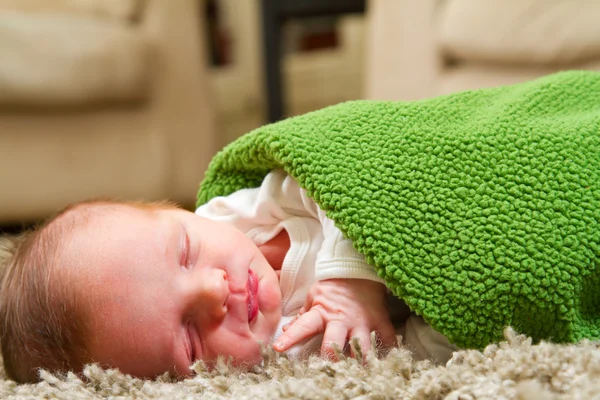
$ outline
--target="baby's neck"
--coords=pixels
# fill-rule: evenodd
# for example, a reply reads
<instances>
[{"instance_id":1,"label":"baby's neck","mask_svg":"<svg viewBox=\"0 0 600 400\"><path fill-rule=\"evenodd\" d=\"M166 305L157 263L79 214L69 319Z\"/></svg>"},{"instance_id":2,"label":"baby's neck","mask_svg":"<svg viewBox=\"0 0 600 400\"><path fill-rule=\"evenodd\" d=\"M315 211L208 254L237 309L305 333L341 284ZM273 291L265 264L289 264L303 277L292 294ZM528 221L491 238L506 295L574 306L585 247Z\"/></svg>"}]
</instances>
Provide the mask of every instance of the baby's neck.
<instances>
[{"instance_id":1,"label":"baby's neck","mask_svg":"<svg viewBox=\"0 0 600 400\"><path fill-rule=\"evenodd\" d=\"M290 241L289 236L286 230L282 228L281 232L269 241L262 245L257 247L263 254L266 259L275 271L281 270L284 259L286 255L290 248Z\"/></svg>"}]
</instances>

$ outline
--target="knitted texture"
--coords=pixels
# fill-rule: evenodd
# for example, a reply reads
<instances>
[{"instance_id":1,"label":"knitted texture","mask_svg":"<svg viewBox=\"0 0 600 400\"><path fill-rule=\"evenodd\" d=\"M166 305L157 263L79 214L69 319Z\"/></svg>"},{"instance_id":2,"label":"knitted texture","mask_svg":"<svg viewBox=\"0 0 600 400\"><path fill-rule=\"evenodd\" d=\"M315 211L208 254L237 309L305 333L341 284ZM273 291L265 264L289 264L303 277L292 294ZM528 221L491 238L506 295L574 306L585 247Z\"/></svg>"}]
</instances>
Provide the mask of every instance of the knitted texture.
<instances>
[{"instance_id":1,"label":"knitted texture","mask_svg":"<svg viewBox=\"0 0 600 400\"><path fill-rule=\"evenodd\" d=\"M198 194L198 205L246 187L257 187L270 169L281 168L291 174L375 268L391 290L438 331L460 346L481 348L502 338L503 327L510 325L536 340L547 339L559 342L574 342L583 338L600 339L600 73L589 72L564 72L519 85L460 93L418 102L392 102L358 101L345 103L256 129L229 145L212 160Z\"/></svg>"}]
</instances>

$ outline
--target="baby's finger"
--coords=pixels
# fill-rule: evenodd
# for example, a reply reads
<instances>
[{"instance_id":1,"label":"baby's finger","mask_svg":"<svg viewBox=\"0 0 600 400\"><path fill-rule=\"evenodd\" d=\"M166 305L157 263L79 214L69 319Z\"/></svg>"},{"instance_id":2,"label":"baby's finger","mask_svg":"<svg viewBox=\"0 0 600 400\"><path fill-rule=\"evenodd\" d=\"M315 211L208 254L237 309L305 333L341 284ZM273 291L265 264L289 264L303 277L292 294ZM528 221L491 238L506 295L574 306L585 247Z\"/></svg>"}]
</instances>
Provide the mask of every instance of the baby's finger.
<instances>
[{"instance_id":1,"label":"baby's finger","mask_svg":"<svg viewBox=\"0 0 600 400\"><path fill-rule=\"evenodd\" d=\"M391 323L386 323L380 328L378 332L378 336L380 341L382 350L388 350L395 347L398 347L398 344L396 335L396 331Z\"/></svg>"},{"instance_id":2,"label":"baby's finger","mask_svg":"<svg viewBox=\"0 0 600 400\"><path fill-rule=\"evenodd\" d=\"M353 357L361 357L364 361L366 354L371 350L370 330L363 328L355 328L351 333L351 339L357 339L359 348L355 350L355 349L351 347L351 353ZM357 354L357 351L360 351L360 354Z\"/></svg>"},{"instance_id":3,"label":"baby's finger","mask_svg":"<svg viewBox=\"0 0 600 400\"><path fill-rule=\"evenodd\" d=\"M297 343L303 340L314 336L319 333L323 332L324 328L324 323L318 311L310 310L301 316L298 320L288 327L286 331L274 342L273 347L276 351L280 352L285 351Z\"/></svg>"},{"instance_id":4,"label":"baby's finger","mask_svg":"<svg viewBox=\"0 0 600 400\"><path fill-rule=\"evenodd\" d=\"M327 324L323 338L321 349L321 355L325 358L337 361L338 358L335 349L335 345L340 352L343 352L348 336L348 329L344 324L338 321L332 321Z\"/></svg>"}]
</instances>

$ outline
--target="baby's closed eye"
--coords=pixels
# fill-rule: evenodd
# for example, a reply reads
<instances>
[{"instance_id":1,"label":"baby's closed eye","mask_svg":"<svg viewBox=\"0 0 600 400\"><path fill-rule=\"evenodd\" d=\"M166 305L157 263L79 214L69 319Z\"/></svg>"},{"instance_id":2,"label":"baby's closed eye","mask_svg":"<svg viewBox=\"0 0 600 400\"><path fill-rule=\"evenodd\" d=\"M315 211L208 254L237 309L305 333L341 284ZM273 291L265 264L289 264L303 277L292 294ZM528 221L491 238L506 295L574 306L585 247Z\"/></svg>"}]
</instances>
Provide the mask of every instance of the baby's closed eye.
<instances>
[{"instance_id":1,"label":"baby's closed eye","mask_svg":"<svg viewBox=\"0 0 600 400\"><path fill-rule=\"evenodd\" d=\"M181 241L180 248L180 266L185 269L190 269L190 241L189 236L184 228L184 230Z\"/></svg>"}]
</instances>

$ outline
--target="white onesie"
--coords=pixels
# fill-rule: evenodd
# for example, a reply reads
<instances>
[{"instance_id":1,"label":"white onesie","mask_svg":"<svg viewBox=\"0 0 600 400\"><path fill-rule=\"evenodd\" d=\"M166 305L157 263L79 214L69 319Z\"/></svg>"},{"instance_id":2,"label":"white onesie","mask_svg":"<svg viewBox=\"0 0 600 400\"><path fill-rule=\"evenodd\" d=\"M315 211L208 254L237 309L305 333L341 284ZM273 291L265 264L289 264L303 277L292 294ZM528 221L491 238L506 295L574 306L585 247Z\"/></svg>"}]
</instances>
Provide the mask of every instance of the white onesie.
<instances>
[{"instance_id":1,"label":"white onesie","mask_svg":"<svg viewBox=\"0 0 600 400\"><path fill-rule=\"evenodd\" d=\"M355 250L352 244L298 184L293 178L280 169L267 174L260 188L244 189L225 197L214 198L196 210L196 214L209 219L230 223L242 231L258 246L268 242L285 228L289 236L291 246L284 259L280 275L280 284L282 296L282 317L273 340L282 334L282 326L292 320L304 304L308 291L315 281L337 278L354 279L365 279L385 283L359 252ZM432 359L438 362L445 362L456 348L448 343L446 338L431 328L418 316L411 314L399 328L404 344L410 348L417 359ZM301 358L319 350L322 339L320 335L291 348L287 353L291 358Z\"/></svg>"}]
</instances>

